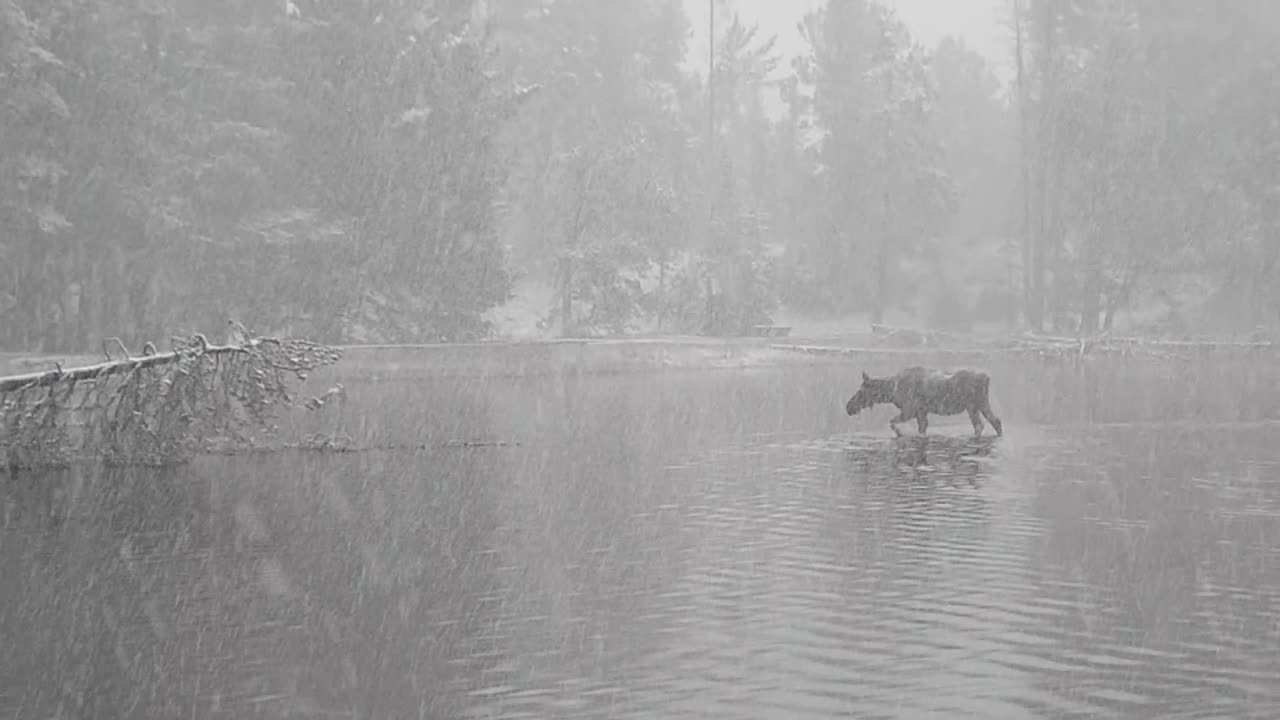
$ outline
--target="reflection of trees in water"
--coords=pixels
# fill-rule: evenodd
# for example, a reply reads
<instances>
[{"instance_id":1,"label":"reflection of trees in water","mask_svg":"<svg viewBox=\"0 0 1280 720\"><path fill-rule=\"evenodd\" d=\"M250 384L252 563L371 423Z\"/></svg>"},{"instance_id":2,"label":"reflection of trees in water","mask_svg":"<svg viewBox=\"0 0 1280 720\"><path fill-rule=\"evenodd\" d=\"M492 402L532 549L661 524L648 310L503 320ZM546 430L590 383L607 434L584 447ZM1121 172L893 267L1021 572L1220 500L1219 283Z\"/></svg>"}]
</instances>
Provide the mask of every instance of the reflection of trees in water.
<instances>
[{"instance_id":1,"label":"reflection of trees in water","mask_svg":"<svg viewBox=\"0 0 1280 720\"><path fill-rule=\"evenodd\" d=\"M493 452L457 449L428 454L366 454L337 459L317 457L283 460L255 475L275 477L277 482L246 489L244 499L270 511L275 556L289 577L286 601L298 608L299 620L285 663L300 672L298 692L326 709L355 712L362 717L417 716L420 702L430 701L426 716L445 716L473 676L491 665L481 641L493 619L486 603L494 591L493 556L487 552L495 527L492 477L498 462Z\"/></svg>"},{"instance_id":2,"label":"reflection of trees in water","mask_svg":"<svg viewBox=\"0 0 1280 720\"><path fill-rule=\"evenodd\" d=\"M50 717L60 712L80 717L273 717L353 712L362 717L416 717L424 700L428 717L448 716L457 690L491 662L475 653L491 619L473 611L493 589L485 548L493 529L491 486L484 480L494 471L484 452L458 450L426 455L264 457L252 461L208 459L182 469L77 471L0 485L6 521L0 532L0 636L0 675L12 681L24 717Z\"/></svg>"},{"instance_id":3,"label":"reflection of trees in water","mask_svg":"<svg viewBox=\"0 0 1280 720\"><path fill-rule=\"evenodd\" d=\"M907 437L895 439L891 456L895 470L900 474L909 469L911 477L916 480L933 477L942 482L954 485L965 484L976 488L986 476L984 462L992 457L995 442L994 438L952 438L936 435L932 437Z\"/></svg>"},{"instance_id":4,"label":"reflection of trees in water","mask_svg":"<svg viewBox=\"0 0 1280 720\"><path fill-rule=\"evenodd\" d=\"M910 480L946 485L977 487L986 479L993 459L998 456L996 439L991 437L980 438L947 436L936 434L930 436L908 435L898 438L876 435L857 435L844 452L851 466L858 469L871 482ZM904 486L895 483L895 489L902 490Z\"/></svg>"},{"instance_id":5,"label":"reflection of trees in water","mask_svg":"<svg viewBox=\"0 0 1280 720\"><path fill-rule=\"evenodd\" d=\"M6 521L0 532L0 566L4 571L0 623L5 649L0 656L0 675L10 681L23 717L173 717L194 692L194 660L179 650L201 631L195 609L205 589L203 550L207 541L208 495L170 470L138 469L75 469L15 477L0 486Z\"/></svg>"},{"instance_id":6,"label":"reflection of trees in water","mask_svg":"<svg viewBox=\"0 0 1280 720\"><path fill-rule=\"evenodd\" d=\"M951 560L980 553L992 519L989 495L977 491L988 477L989 459L998 451L992 441L936 435L927 437L909 436L894 438L858 436L844 454L849 471L835 500L843 510L839 522L846 528L837 535L849 565L864 569L875 565L886 569L883 581L898 581L890 576L924 566L942 549ZM857 572L849 575L851 602L870 602ZM941 580L943 575L930 571L915 578L923 585Z\"/></svg>"},{"instance_id":7,"label":"reflection of trees in water","mask_svg":"<svg viewBox=\"0 0 1280 720\"><path fill-rule=\"evenodd\" d=\"M509 448L446 447L452 441L509 440L495 423L494 409L504 391L503 385L458 377L377 383L350 389L346 423L359 445L399 445L435 448L421 453L373 452L342 456L271 457L252 474L273 481L241 484L236 507L253 506L271 529L273 552L287 578L283 601L295 607L299 619L285 636L292 640L278 652L296 672L297 694L326 710L355 712L360 717L451 716L464 693L498 662L493 629L502 611L498 596L497 557L491 546L497 526L497 497L506 489L495 479L508 475Z\"/></svg>"},{"instance_id":8,"label":"reflection of trees in water","mask_svg":"<svg viewBox=\"0 0 1280 720\"><path fill-rule=\"evenodd\" d=\"M496 381L462 377L405 378L374 382L352 381L346 389L346 399L342 404L313 413L306 413L292 417L285 423L288 431L299 439L309 433L332 433L337 429L350 436L356 448L442 448L452 443L512 439L500 436L494 425L492 409L503 392L514 392Z\"/></svg>"},{"instance_id":9,"label":"reflection of trees in water","mask_svg":"<svg viewBox=\"0 0 1280 720\"><path fill-rule=\"evenodd\" d=\"M984 673L971 662L956 664L939 661L956 655L956 649L986 644L1011 602L995 503L989 475L1002 464L1000 443L944 436L890 438L877 433L843 438L837 455L827 454L811 472L831 473L827 484L814 487L806 482L806 491L820 494L808 502L824 510L813 517L821 527L810 541L826 545L839 570L818 581L839 596L823 619L824 608L802 607L796 625L828 628L821 642L803 648L807 659L827 662L848 678L830 691L849 694L850 713L898 712L908 715L931 704L935 691L945 694ZM911 698L910 688L922 690L919 700Z\"/></svg>"},{"instance_id":10,"label":"reflection of trees in water","mask_svg":"<svg viewBox=\"0 0 1280 720\"><path fill-rule=\"evenodd\" d=\"M692 546L703 543L689 516L724 498L712 498L699 470L684 471L690 464L705 463L721 482L727 474L743 485L775 482L758 474L759 456L733 454L758 434L809 425L816 406L827 401L820 386L796 384L800 391L774 377L747 380L735 373L678 373L613 377L548 378L495 396L498 434L521 438L522 446L508 453L510 475L494 479L502 487L500 545L507 586L502 593L505 611L493 634L502 636L513 665L510 673L492 677L492 685L525 690L527 695L550 691L566 678L601 684L632 685L635 659L670 641L659 632L670 618L666 596L682 579ZM494 706L508 700L491 697Z\"/></svg>"},{"instance_id":11,"label":"reflection of trees in water","mask_svg":"<svg viewBox=\"0 0 1280 720\"><path fill-rule=\"evenodd\" d=\"M706 413L705 400L715 393L705 386L693 390L686 381L654 382L652 377L551 378L502 396L499 426L522 439L522 447L508 454L507 474L493 479L502 489L501 561L509 570L503 626L498 629L513 664L511 676L491 679L495 685L534 689L551 683L552 677L604 678L621 664L621 656L641 652L649 638L637 618L646 604L678 575L679 509L687 508L690 488L676 481L666 468L734 435L742 427L743 419Z\"/></svg>"},{"instance_id":12,"label":"reflection of trees in water","mask_svg":"<svg viewBox=\"0 0 1280 720\"><path fill-rule=\"evenodd\" d=\"M1233 430L1111 430L1078 433L1071 443L1038 459L1036 511L1048 525L1034 567L1040 594L1061 609L1045 614L1046 634L1056 642L1028 647L1052 663L1073 667L1041 675L1040 685L1070 702L1088 702L1110 692L1174 708L1188 700L1202 701L1206 693L1232 697L1235 668L1269 666L1273 678L1280 670L1274 655L1276 614L1261 610L1267 599L1280 595L1280 565L1257 541L1280 530L1280 498L1272 498L1265 515L1254 512L1240 520L1240 501L1224 495L1221 478L1241 475L1247 457L1275 464L1275 452L1264 430L1241 428ZM1124 663L1122 671L1091 664L1090 660Z\"/></svg>"}]
</instances>

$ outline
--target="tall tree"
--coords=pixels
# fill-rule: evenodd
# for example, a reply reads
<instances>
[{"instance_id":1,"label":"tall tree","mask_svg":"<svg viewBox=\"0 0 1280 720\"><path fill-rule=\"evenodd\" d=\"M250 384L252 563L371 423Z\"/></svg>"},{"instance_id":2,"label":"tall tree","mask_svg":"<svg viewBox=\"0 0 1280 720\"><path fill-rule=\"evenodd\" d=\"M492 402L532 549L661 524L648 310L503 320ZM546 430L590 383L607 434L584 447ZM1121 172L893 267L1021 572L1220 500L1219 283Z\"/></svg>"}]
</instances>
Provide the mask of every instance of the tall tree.
<instances>
[{"instance_id":1,"label":"tall tree","mask_svg":"<svg viewBox=\"0 0 1280 720\"><path fill-rule=\"evenodd\" d=\"M0 106L0 245L0 329L0 343L29 347L46 340L33 332L43 327L51 329L53 312L62 313L60 284L48 281L64 255L56 245L70 223L65 216L62 188L68 172L61 147L70 128L71 111L58 86L68 73L67 63L54 52L52 13L63 8L51 5L39 13L37 4L0 0L0 94L6 99Z\"/></svg>"},{"instance_id":2,"label":"tall tree","mask_svg":"<svg viewBox=\"0 0 1280 720\"><path fill-rule=\"evenodd\" d=\"M936 97L923 50L914 44L902 23L885 7L873 2L833 2L807 16L800 27L811 51L797 66L798 81L813 89L815 123L820 130L819 170L824 178L828 227L822 248L811 256L824 267L817 281L829 290L832 309L869 309L874 322L882 322L886 309L901 298L908 284L901 274L903 260L934 241L954 207L954 188L943 164L942 150L930 125Z\"/></svg>"},{"instance_id":3,"label":"tall tree","mask_svg":"<svg viewBox=\"0 0 1280 720\"><path fill-rule=\"evenodd\" d=\"M233 315L257 330L302 332L330 339L427 339L481 334L481 311L506 297L506 268L493 226L495 190L502 178L492 154L492 138L513 108L514 94L490 73L480 16L471 0L436 3L431 10L391 0L358 4L98 0L44 3L5 1L0 10L6 100L0 167L0 221L15 227L0 240L7 271L0 279L0 307L14 315L0 326L0 342L22 347L85 348L112 334L136 343L168 333L220 327Z\"/></svg>"},{"instance_id":4,"label":"tall tree","mask_svg":"<svg viewBox=\"0 0 1280 720\"><path fill-rule=\"evenodd\" d=\"M1220 12L1192 2L1151 3L1146 0L1093 0L1071 4L1055 0L1015 2L1022 87L1019 101L1026 128L1023 151L1030 222L1025 237L1030 264L1026 280L1029 318L1036 327L1038 307L1046 307L1058 318L1070 318L1085 333L1111 328L1117 311L1149 292L1169 298L1168 282L1192 274L1215 279L1235 310L1223 316L1250 323L1268 316L1267 301L1240 300L1275 297L1271 280L1280 252L1272 253L1275 222L1265 208L1273 207L1267 182L1257 182L1273 161L1276 133L1267 122L1272 94L1257 90L1269 85L1278 53L1267 39L1280 18L1273 5L1259 2L1236 3Z\"/></svg>"},{"instance_id":5,"label":"tall tree","mask_svg":"<svg viewBox=\"0 0 1280 720\"><path fill-rule=\"evenodd\" d=\"M973 320L1015 322L1018 310L1016 298L1020 280L1017 276L1017 214L1014 210L1018 187L1016 129L1016 118L1003 88L985 59L957 38L943 38L930 57L929 72L937 91L935 109L930 119L930 128L940 146L946 169L952 175L956 194L954 211L926 263L916 271L932 277L924 320L947 329L968 329Z\"/></svg>"},{"instance_id":6,"label":"tall tree","mask_svg":"<svg viewBox=\"0 0 1280 720\"><path fill-rule=\"evenodd\" d=\"M679 66L685 51L686 20L679 3L666 0L640 2L561 0L518 10L516 5L505 9L506 45L512 49L512 68L523 81L544 86L541 96L529 104L507 136L516 179L506 190L507 228L519 261L533 276L551 280L559 300L551 310L565 334L622 329L643 319L641 276L647 275L654 263L664 268L675 246L687 244L679 236L695 174L688 162L689 131L679 111L690 87Z\"/></svg>"}]
</instances>

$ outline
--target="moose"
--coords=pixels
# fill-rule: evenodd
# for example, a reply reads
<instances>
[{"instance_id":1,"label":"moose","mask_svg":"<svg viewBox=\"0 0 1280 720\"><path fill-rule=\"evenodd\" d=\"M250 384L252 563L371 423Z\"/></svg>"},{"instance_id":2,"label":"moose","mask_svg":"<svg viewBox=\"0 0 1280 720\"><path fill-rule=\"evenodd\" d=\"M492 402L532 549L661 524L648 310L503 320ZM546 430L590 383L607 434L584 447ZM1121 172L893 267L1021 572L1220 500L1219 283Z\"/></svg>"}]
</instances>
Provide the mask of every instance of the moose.
<instances>
[{"instance_id":1,"label":"moose","mask_svg":"<svg viewBox=\"0 0 1280 720\"><path fill-rule=\"evenodd\" d=\"M981 437L984 417L990 422L997 436L1002 436L1002 424L991 408L988 396L990 378L986 372L962 369L950 373L913 365L890 377L874 378L863 372L861 386L847 402L845 408L849 417L877 404L889 403L895 405L901 412L890 421L890 429L898 436L902 435L897 425L915 418L920 435L927 434L928 414L953 415L967 411L977 437Z\"/></svg>"}]
</instances>

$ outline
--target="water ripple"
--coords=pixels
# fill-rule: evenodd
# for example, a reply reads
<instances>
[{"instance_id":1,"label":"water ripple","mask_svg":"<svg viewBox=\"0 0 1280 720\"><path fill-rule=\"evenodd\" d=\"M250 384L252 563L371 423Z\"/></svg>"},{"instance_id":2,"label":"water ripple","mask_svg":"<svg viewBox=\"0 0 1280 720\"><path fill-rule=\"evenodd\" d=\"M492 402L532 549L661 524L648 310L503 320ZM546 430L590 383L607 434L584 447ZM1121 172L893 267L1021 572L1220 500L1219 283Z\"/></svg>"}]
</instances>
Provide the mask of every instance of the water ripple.
<instances>
[{"instance_id":1,"label":"water ripple","mask_svg":"<svg viewBox=\"0 0 1280 720\"><path fill-rule=\"evenodd\" d=\"M1063 515L1038 511L1041 484L1071 461L1059 445L1022 449L952 438L932 439L924 457L908 441L848 436L775 442L768 438L751 448L729 448L667 470L670 481L687 488L689 504L664 508L678 515L679 571L668 587L645 598L646 609L621 622L646 641L619 649L595 670L602 682L576 692L579 705L548 705L494 692L486 705L490 717L646 717L822 718L837 717L1261 717L1252 708L1280 700L1276 654L1280 639L1274 552L1259 544L1252 555L1267 558L1269 585L1222 586L1206 578L1193 611L1156 620L1128 607L1134 589L1115 585L1116 579L1090 576L1100 564L1139 561L1133 541L1154 531L1158 517L1119 514L1108 504L1071 518L1071 544L1099 537L1130 538L1127 553L1098 562L1083 554L1064 566L1046 543L1063 530ZM1251 517L1276 532L1279 506L1240 490L1222 495L1211 512L1219 525ZM1093 493L1095 479L1073 479L1074 486Z\"/></svg>"},{"instance_id":2,"label":"water ripple","mask_svg":"<svg viewBox=\"0 0 1280 720\"><path fill-rule=\"evenodd\" d=\"M1009 420L1005 438L972 440L945 423L927 440L875 432L833 435L847 422L826 378L687 381L560 380L547 387L482 388L439 409L440 396L402 387L384 399L401 413L384 430L411 436L518 436L521 446L492 451L207 460L179 470L56 477L0 485L0 717L380 718L1272 718L1280 698L1280 425L1031 427ZM816 417L813 408L831 400L832 417Z\"/></svg>"}]
</instances>

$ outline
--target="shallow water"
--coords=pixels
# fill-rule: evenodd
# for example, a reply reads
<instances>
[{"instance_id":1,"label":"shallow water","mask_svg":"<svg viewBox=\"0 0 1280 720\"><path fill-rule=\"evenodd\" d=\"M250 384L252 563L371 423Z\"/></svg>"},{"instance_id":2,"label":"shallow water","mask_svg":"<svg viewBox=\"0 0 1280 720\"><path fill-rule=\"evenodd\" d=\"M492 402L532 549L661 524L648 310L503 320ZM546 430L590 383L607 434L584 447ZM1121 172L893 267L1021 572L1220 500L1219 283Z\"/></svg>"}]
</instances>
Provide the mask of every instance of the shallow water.
<instances>
[{"instance_id":1,"label":"shallow water","mask_svg":"<svg viewBox=\"0 0 1280 720\"><path fill-rule=\"evenodd\" d=\"M428 450L203 459L181 470L79 472L4 479L0 491L0 718L100 717L601 718L877 718L1274 717L1280 690L1280 426L1219 415L1168 416L1169 423L1032 425L1023 397L1004 397L1006 437L973 441L963 420L935 421L929 439L889 437L884 407L850 422L840 408L852 388L836 387L830 370L795 369L490 383L388 384L350 387L353 404L342 428L366 444L425 444ZM458 441L503 440L518 446L465 448ZM1115 407L1095 404L1094 416L1126 419Z\"/></svg>"}]
</instances>

